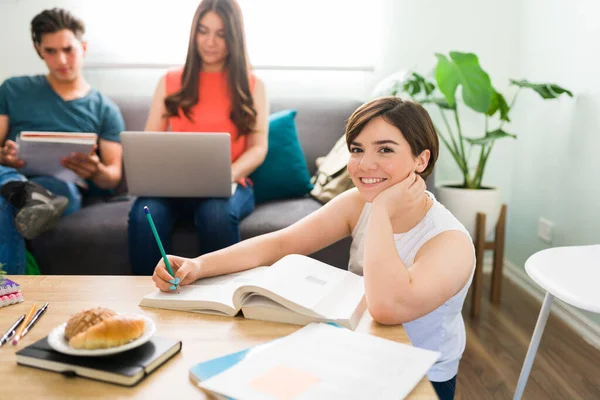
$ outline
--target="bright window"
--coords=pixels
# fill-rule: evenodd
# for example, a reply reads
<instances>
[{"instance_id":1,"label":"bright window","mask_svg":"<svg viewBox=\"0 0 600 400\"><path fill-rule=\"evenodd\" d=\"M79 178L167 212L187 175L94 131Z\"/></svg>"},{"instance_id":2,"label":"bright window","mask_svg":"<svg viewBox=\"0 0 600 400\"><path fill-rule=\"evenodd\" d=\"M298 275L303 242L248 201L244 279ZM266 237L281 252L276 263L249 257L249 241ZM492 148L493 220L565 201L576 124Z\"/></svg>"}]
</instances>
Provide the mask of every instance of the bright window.
<instances>
[{"instance_id":1,"label":"bright window","mask_svg":"<svg viewBox=\"0 0 600 400\"><path fill-rule=\"evenodd\" d=\"M381 0L362 1L352 0L238 0L243 11L250 60L253 66L267 68L301 68L306 67L352 69L372 69L376 64L382 42L380 28L382 24ZM178 65L184 63L191 22L199 0L105 0L77 2L70 9L86 22L89 46L88 65L138 65L142 66L165 65Z\"/></svg>"}]
</instances>

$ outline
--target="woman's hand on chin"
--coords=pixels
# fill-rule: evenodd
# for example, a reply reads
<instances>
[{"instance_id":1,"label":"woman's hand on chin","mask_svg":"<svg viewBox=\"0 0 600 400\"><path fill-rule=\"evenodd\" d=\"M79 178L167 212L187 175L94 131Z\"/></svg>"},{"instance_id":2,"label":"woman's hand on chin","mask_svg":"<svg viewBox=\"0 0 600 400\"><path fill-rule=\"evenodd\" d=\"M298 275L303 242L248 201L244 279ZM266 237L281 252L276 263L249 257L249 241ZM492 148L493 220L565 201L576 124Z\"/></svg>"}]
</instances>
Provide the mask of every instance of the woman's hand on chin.
<instances>
[{"instance_id":1,"label":"woman's hand on chin","mask_svg":"<svg viewBox=\"0 0 600 400\"><path fill-rule=\"evenodd\" d=\"M386 211L390 218L398 217L407 213L415 207L421 200L426 188L424 180L413 171L405 179L383 190L373 199L373 207L383 207Z\"/></svg>"}]
</instances>

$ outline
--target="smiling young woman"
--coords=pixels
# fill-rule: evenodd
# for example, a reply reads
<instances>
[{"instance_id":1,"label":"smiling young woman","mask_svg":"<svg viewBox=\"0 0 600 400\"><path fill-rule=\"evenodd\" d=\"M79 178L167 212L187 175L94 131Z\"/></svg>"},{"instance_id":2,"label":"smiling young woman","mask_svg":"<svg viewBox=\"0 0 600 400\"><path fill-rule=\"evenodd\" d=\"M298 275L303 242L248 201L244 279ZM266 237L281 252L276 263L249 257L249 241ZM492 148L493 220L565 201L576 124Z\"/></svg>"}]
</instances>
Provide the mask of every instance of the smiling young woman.
<instances>
[{"instance_id":1,"label":"smiling young woman","mask_svg":"<svg viewBox=\"0 0 600 400\"><path fill-rule=\"evenodd\" d=\"M351 153L348 169L356 188L344 192L313 213L288 228L244 241L228 248L192 259L175 256L168 256L176 277L170 276L161 260L155 268L153 279L160 290L169 291L172 279L179 278L182 286L203 278L271 264L286 255L294 253L309 255L347 236L352 236L349 271L364 276L368 310L375 320L383 324L403 324L414 346L441 352L442 356L427 374L441 399L453 399L459 361L465 348L466 336L461 311L473 274L475 265L473 245L468 233L458 220L426 190L424 180L432 171L438 156L438 140L429 115L421 105L392 97L374 100L360 107L351 115L346 128L346 140Z\"/></svg>"}]
</instances>

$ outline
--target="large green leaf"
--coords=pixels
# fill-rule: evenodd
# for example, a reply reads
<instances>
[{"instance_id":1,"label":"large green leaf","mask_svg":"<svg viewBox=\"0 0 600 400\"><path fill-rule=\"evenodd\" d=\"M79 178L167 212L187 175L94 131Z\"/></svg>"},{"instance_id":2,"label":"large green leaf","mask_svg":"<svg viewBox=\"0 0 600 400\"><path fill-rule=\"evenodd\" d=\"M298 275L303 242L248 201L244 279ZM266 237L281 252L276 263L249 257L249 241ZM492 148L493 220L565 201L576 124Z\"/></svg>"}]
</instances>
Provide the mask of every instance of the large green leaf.
<instances>
[{"instance_id":1,"label":"large green leaf","mask_svg":"<svg viewBox=\"0 0 600 400\"><path fill-rule=\"evenodd\" d=\"M438 62L435 72L438 87L447 100L450 106L455 105L455 92L460 82L458 73L455 66L445 55L437 53L436 55Z\"/></svg>"},{"instance_id":2,"label":"large green leaf","mask_svg":"<svg viewBox=\"0 0 600 400\"><path fill-rule=\"evenodd\" d=\"M492 116L498 111L500 111L500 119L507 122L510 122L508 115L510 109L503 95L498 92L493 88L493 93L490 108L487 113L488 116Z\"/></svg>"},{"instance_id":3,"label":"large green leaf","mask_svg":"<svg viewBox=\"0 0 600 400\"><path fill-rule=\"evenodd\" d=\"M473 139L471 138L464 138L473 145L485 145L490 143L496 140L509 137L516 139L517 136L506 132L501 129L499 129L489 132L483 137Z\"/></svg>"},{"instance_id":4,"label":"large green leaf","mask_svg":"<svg viewBox=\"0 0 600 400\"><path fill-rule=\"evenodd\" d=\"M573 97L572 92L555 84L551 84L545 83L539 84L531 83L526 80L511 80L511 84L515 85L521 88L529 88L537 92L542 98L547 99L553 99L557 98L562 94L566 94L571 97Z\"/></svg>"},{"instance_id":5,"label":"large green leaf","mask_svg":"<svg viewBox=\"0 0 600 400\"><path fill-rule=\"evenodd\" d=\"M445 55L437 53L438 63L436 67L436 80L439 88L446 98L450 106L453 106L456 100L456 90L460 84L462 88L462 97L465 104L474 110L485 114L489 111L492 100L493 90L489 76L480 66L477 56L472 53L450 52L450 60Z\"/></svg>"}]
</instances>

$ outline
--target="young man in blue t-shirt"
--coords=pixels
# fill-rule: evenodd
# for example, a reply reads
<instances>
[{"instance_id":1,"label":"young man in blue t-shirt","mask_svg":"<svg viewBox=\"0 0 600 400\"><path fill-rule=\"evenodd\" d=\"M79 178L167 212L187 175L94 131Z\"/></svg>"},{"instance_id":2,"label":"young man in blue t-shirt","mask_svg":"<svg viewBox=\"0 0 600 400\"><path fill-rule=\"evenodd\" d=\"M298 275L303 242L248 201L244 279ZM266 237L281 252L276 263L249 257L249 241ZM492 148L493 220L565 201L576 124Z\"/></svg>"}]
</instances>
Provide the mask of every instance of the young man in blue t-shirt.
<instances>
[{"instance_id":1,"label":"young man in blue t-shirt","mask_svg":"<svg viewBox=\"0 0 600 400\"><path fill-rule=\"evenodd\" d=\"M0 227L0 262L8 274L23 274L25 270L26 256L24 239L31 239L54 225L60 216L70 214L80 209L82 194L114 189L120 182L122 174L122 148L120 142L120 132L124 130L123 118L117 106L111 101L89 85L82 75L82 67L87 45L83 40L84 24L67 11L55 8L51 10L46 10L34 17L31 23L31 34L36 51L49 70L46 75L14 77L6 80L0 87ZM87 188L49 176L24 176L17 171L25 164L19 157L16 140L21 131L96 132L99 138L97 146L91 154L76 154L61 161L62 165L72 170L87 182Z\"/></svg>"}]
</instances>

